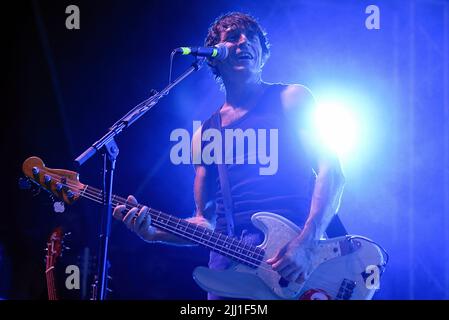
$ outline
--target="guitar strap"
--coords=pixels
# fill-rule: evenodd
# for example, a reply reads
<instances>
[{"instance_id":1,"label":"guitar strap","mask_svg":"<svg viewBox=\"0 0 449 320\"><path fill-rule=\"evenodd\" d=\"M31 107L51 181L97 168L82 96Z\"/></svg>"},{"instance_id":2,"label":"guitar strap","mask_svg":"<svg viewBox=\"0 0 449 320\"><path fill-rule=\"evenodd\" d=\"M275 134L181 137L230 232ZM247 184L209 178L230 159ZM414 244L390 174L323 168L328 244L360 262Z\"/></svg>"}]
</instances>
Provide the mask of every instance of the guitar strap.
<instances>
[{"instance_id":1,"label":"guitar strap","mask_svg":"<svg viewBox=\"0 0 449 320\"><path fill-rule=\"evenodd\" d=\"M228 235L232 237L235 235L234 226L233 205L231 192L227 169L225 163L218 163L217 166L219 177L220 184L223 197L223 201L226 219L227 229ZM329 224L326 230L326 235L330 238L347 235L348 234L341 220L336 213L333 218ZM211 128L218 129L221 133L221 119L219 109L213 116L211 120ZM225 147L223 144L222 149L224 155L225 153ZM221 162L225 162L223 158Z\"/></svg>"},{"instance_id":2,"label":"guitar strap","mask_svg":"<svg viewBox=\"0 0 449 320\"><path fill-rule=\"evenodd\" d=\"M231 192L227 169L223 158L220 164L219 162L217 165L221 189L226 219L227 231L229 236L232 237L235 235L234 226L233 205ZM218 129L221 133L221 119L219 109L212 118L211 124L211 128ZM222 138L223 147L222 145L222 155L225 155L224 142Z\"/></svg>"}]
</instances>

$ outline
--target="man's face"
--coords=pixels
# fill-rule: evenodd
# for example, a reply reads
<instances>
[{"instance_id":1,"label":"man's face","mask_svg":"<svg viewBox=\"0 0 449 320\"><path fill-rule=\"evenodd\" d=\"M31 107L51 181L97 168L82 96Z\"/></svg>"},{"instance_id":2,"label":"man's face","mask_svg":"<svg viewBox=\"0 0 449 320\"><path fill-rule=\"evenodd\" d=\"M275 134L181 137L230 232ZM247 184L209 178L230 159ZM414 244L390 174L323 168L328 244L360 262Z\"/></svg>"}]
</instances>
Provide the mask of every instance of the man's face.
<instances>
[{"instance_id":1,"label":"man's face","mask_svg":"<svg viewBox=\"0 0 449 320\"><path fill-rule=\"evenodd\" d=\"M228 57L223 61L219 61L216 66L221 76L224 80L238 76L242 76L246 78L259 77L261 72L263 63L262 54L262 49L259 37L252 31L233 28L229 28L222 32L220 42L226 45L229 51Z\"/></svg>"}]
</instances>

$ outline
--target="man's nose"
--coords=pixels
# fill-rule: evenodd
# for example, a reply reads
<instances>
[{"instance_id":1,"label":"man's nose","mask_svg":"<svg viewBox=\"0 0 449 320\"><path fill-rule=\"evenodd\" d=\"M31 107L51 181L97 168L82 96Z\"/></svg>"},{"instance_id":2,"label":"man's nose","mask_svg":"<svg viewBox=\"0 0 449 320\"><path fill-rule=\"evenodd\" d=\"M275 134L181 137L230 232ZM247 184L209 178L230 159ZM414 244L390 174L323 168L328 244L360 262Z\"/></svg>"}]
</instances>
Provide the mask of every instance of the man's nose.
<instances>
[{"instance_id":1,"label":"man's nose","mask_svg":"<svg viewBox=\"0 0 449 320\"><path fill-rule=\"evenodd\" d=\"M247 36L243 33L239 35L241 36L240 37L238 43L240 45L248 42L248 40Z\"/></svg>"}]
</instances>

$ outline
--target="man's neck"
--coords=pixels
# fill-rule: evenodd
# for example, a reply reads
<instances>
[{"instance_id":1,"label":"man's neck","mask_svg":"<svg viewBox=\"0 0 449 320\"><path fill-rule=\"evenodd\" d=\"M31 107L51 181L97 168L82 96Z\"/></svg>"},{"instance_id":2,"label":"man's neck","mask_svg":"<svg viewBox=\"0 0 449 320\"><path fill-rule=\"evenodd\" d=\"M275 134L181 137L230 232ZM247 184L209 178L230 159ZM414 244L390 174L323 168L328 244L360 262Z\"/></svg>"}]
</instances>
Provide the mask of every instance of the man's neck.
<instances>
[{"instance_id":1,"label":"man's neck","mask_svg":"<svg viewBox=\"0 0 449 320\"><path fill-rule=\"evenodd\" d=\"M264 84L259 78L257 81L245 82L229 82L225 83L226 93L225 101L225 105L236 108L237 107L242 108L249 107L252 100L258 97L263 90Z\"/></svg>"}]
</instances>

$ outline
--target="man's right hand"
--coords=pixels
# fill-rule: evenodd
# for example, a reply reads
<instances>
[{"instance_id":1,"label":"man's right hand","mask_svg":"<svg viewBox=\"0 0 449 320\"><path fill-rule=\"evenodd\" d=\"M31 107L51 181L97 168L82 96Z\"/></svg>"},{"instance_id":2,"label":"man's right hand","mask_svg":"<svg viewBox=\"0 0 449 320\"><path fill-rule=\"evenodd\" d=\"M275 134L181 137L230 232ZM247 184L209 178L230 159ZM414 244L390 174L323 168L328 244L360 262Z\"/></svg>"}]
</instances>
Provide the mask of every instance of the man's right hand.
<instances>
[{"instance_id":1,"label":"man's right hand","mask_svg":"<svg viewBox=\"0 0 449 320\"><path fill-rule=\"evenodd\" d=\"M156 228L151 226L151 216L149 213L149 209L146 205L139 210L137 207L138 203L134 196L130 195L127 199L127 206L132 207L128 212L126 206L122 205L116 206L113 212L113 217L118 220L123 221L127 228L138 235L142 239L146 241L151 241L155 240Z\"/></svg>"}]
</instances>

